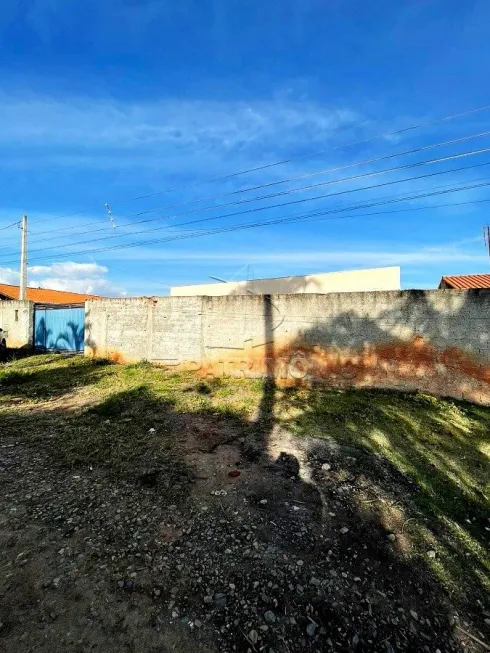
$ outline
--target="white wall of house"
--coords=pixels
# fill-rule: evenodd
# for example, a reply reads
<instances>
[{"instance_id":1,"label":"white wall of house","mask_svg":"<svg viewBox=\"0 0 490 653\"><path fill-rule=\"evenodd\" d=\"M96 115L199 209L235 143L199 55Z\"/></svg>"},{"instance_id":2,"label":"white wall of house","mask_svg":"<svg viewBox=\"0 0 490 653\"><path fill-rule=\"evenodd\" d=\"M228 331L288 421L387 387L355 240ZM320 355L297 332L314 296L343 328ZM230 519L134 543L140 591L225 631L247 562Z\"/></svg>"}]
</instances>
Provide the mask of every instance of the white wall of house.
<instances>
[{"instance_id":1,"label":"white wall of house","mask_svg":"<svg viewBox=\"0 0 490 653\"><path fill-rule=\"evenodd\" d=\"M347 292L400 290L400 267L384 267L367 269L314 274L308 275L261 279L223 283L218 282L214 283L171 287L170 296L219 296L253 294L290 294Z\"/></svg>"},{"instance_id":2,"label":"white wall of house","mask_svg":"<svg viewBox=\"0 0 490 653\"><path fill-rule=\"evenodd\" d=\"M34 305L32 301L0 300L0 327L2 328L9 348L23 348L33 346Z\"/></svg>"}]
</instances>

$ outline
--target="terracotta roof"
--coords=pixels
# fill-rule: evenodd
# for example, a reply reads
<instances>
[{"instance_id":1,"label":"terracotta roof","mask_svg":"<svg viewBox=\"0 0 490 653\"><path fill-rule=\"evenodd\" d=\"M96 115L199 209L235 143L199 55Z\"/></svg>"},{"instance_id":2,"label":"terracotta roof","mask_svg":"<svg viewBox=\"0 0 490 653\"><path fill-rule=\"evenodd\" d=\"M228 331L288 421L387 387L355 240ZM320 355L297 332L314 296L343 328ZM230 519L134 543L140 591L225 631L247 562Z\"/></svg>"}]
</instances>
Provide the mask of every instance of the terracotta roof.
<instances>
[{"instance_id":1,"label":"terracotta roof","mask_svg":"<svg viewBox=\"0 0 490 653\"><path fill-rule=\"evenodd\" d=\"M449 288L460 289L467 289L490 288L490 274L473 274L471 275L447 276L442 276L440 284L440 289L445 283Z\"/></svg>"},{"instance_id":2,"label":"terracotta roof","mask_svg":"<svg viewBox=\"0 0 490 653\"><path fill-rule=\"evenodd\" d=\"M26 288L27 299L37 303L50 304L71 304L82 303L89 299L99 298L94 295L47 289L37 288ZM19 299L19 286L0 283L0 296L5 296L10 299L15 300Z\"/></svg>"}]
</instances>

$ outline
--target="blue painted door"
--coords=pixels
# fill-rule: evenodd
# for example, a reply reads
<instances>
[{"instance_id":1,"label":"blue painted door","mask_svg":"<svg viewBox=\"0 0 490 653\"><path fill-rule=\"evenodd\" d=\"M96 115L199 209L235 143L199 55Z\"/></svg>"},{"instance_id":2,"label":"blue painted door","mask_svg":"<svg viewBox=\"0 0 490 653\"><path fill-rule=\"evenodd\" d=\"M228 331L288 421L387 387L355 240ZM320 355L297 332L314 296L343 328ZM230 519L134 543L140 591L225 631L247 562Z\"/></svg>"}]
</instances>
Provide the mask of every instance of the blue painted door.
<instances>
[{"instance_id":1,"label":"blue painted door","mask_svg":"<svg viewBox=\"0 0 490 653\"><path fill-rule=\"evenodd\" d=\"M63 308L41 307L36 307L34 324L35 332L35 347L41 349L67 351L83 351L84 347L84 330L85 312L83 307L67 307Z\"/></svg>"}]
</instances>

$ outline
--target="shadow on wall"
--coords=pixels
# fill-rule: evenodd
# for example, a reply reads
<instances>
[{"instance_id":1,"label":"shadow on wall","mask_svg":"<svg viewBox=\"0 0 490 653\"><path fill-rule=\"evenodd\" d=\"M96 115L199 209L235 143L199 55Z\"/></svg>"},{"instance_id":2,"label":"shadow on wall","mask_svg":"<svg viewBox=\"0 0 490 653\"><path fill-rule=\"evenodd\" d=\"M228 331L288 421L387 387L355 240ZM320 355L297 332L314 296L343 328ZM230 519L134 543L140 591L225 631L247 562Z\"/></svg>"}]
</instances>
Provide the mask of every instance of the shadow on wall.
<instances>
[{"instance_id":1,"label":"shadow on wall","mask_svg":"<svg viewBox=\"0 0 490 653\"><path fill-rule=\"evenodd\" d=\"M92 323L90 319L90 309L85 308L85 322L84 339L83 346L84 352L94 358L97 358L99 349L96 342L92 339Z\"/></svg>"},{"instance_id":2,"label":"shadow on wall","mask_svg":"<svg viewBox=\"0 0 490 653\"><path fill-rule=\"evenodd\" d=\"M35 347L42 349L47 349L47 343L52 334L52 330L47 328L46 320L43 316L38 322L35 332Z\"/></svg>"},{"instance_id":3,"label":"shadow on wall","mask_svg":"<svg viewBox=\"0 0 490 653\"><path fill-rule=\"evenodd\" d=\"M277 358L275 348L275 332L283 322L284 318L275 304L271 295L262 295L263 308L264 338L265 376L263 382L263 391L258 413L257 428L257 433L262 451L268 451L269 440L274 424L274 410L276 398L277 384L276 374L277 366ZM297 277L290 277L289 286L291 293L300 290L303 282ZM318 286L318 281L313 278L309 284Z\"/></svg>"},{"instance_id":4,"label":"shadow on wall","mask_svg":"<svg viewBox=\"0 0 490 653\"><path fill-rule=\"evenodd\" d=\"M263 453L268 451L269 440L274 424L274 410L276 398L275 358L273 316L273 305L270 295L263 295L264 320L265 348L266 375L263 381L262 397L259 408L256 429L257 436L259 441L258 445Z\"/></svg>"},{"instance_id":5,"label":"shadow on wall","mask_svg":"<svg viewBox=\"0 0 490 653\"><path fill-rule=\"evenodd\" d=\"M79 351L84 351L84 337L85 327L72 321L67 322L67 329L57 334L54 333L53 329L47 327L46 320L43 316L37 324L35 335L35 347L39 349L50 350Z\"/></svg>"},{"instance_id":6,"label":"shadow on wall","mask_svg":"<svg viewBox=\"0 0 490 653\"><path fill-rule=\"evenodd\" d=\"M70 321L67 324L68 330L61 333L57 336L55 343L52 347L50 344L49 348L62 349L80 351L84 351L84 326Z\"/></svg>"},{"instance_id":7,"label":"shadow on wall","mask_svg":"<svg viewBox=\"0 0 490 653\"><path fill-rule=\"evenodd\" d=\"M226 366L228 373L273 379L275 383L299 384L305 382L320 382L333 387L373 387L423 391L443 396L450 396L490 404L490 326L486 316L490 314L490 293L486 291L461 292L457 291L394 291L389 295L382 293L354 293L355 301L360 304L332 317L321 318L321 306L330 311L329 300L325 295L290 296L258 295L248 297L255 314L258 304L263 303L263 322L243 316L246 341L224 347L218 337L216 344L206 343L206 357L197 361L180 360L181 369L192 369L204 375L222 375ZM90 325L90 311L87 310L86 351L94 356L108 355L119 362L134 360L134 353L123 341L115 351L105 352L103 343L93 341ZM298 310L304 305L306 311L309 302L316 307L312 315L287 315L288 308L279 309L279 305L291 306ZM169 343L168 360L173 360L172 338L166 337ZM345 303L336 295L332 300L332 306L341 306ZM314 325L298 333L298 326L301 322ZM376 301L384 302L382 308L376 309ZM363 294L366 298L366 309L362 310ZM375 317L369 317L370 306L375 311ZM177 339L179 333L174 326L173 337ZM215 328L219 329L220 323L215 319ZM169 334L155 334L155 338ZM243 319L237 314L233 319Z\"/></svg>"},{"instance_id":8,"label":"shadow on wall","mask_svg":"<svg viewBox=\"0 0 490 653\"><path fill-rule=\"evenodd\" d=\"M342 388L354 386L418 390L441 396L450 396L482 403L490 403L490 322L481 317L481 308L475 300L490 304L490 293L486 291L473 291L468 294L453 290L456 307L450 314L443 313L436 308L437 295L429 295L424 291L402 291L403 304L386 310L374 320L368 317L361 317L351 310L307 330L276 352L276 358L289 359L299 354L303 357L305 369L304 380ZM412 336L410 341L399 336L404 330Z\"/></svg>"},{"instance_id":9,"label":"shadow on wall","mask_svg":"<svg viewBox=\"0 0 490 653\"><path fill-rule=\"evenodd\" d=\"M272 293L267 294L292 294L305 292L306 286L309 294L315 288L320 290L321 286L320 282L314 276L308 277L308 281L304 278L296 276L291 276L272 280L280 288ZM253 278L247 282L243 282L240 288L233 287L230 282L230 289L227 295L232 296L246 295L265 296L263 292L256 291ZM260 279L256 281L264 281Z\"/></svg>"}]
</instances>

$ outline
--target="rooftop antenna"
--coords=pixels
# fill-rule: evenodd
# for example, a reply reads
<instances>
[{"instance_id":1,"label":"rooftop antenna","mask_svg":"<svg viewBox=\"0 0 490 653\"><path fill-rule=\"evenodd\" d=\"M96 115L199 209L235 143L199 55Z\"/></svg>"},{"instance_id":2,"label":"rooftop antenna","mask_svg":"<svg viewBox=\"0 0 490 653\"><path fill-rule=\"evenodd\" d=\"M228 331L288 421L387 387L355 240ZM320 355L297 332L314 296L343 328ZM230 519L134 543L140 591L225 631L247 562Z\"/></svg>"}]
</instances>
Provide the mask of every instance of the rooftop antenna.
<instances>
[{"instance_id":1,"label":"rooftop antenna","mask_svg":"<svg viewBox=\"0 0 490 653\"><path fill-rule=\"evenodd\" d=\"M233 282L235 277L245 268L247 269L247 284L248 286L249 277L250 265L245 264L245 265L240 267L231 278L232 279L225 279L211 275L208 275L208 278L218 281L222 283L229 283Z\"/></svg>"},{"instance_id":2,"label":"rooftop antenna","mask_svg":"<svg viewBox=\"0 0 490 653\"><path fill-rule=\"evenodd\" d=\"M230 283L229 281L215 276L209 275L208 276L209 278L226 284ZM256 295L255 291L250 289L251 288L246 287L245 289L247 293L254 295Z\"/></svg>"}]
</instances>

